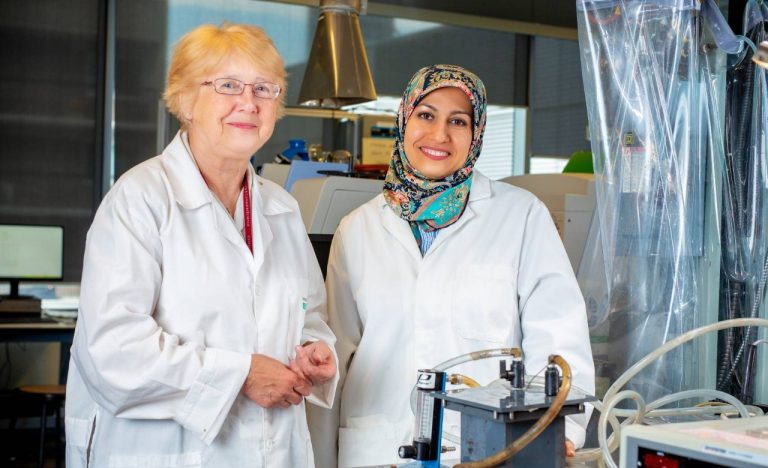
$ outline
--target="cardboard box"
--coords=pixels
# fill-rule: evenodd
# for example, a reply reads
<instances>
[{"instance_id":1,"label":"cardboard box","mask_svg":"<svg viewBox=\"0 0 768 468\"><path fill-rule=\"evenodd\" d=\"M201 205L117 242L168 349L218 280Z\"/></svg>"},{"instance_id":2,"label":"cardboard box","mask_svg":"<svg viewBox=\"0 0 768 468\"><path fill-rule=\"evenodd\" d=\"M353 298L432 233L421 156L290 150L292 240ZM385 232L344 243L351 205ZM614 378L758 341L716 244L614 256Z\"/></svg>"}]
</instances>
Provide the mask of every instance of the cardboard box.
<instances>
[{"instance_id":1,"label":"cardboard box","mask_svg":"<svg viewBox=\"0 0 768 468\"><path fill-rule=\"evenodd\" d=\"M389 164L394 146L394 139L369 137L363 137L361 164L368 165L374 165L381 164L385 165Z\"/></svg>"}]
</instances>

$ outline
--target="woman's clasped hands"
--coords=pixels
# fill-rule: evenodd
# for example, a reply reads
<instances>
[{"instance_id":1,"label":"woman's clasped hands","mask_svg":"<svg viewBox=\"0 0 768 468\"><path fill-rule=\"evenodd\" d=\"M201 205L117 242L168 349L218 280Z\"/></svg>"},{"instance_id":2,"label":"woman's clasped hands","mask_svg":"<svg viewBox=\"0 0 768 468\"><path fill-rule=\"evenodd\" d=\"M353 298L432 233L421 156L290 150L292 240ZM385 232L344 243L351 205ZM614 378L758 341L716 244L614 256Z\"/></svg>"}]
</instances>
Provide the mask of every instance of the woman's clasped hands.
<instances>
[{"instance_id":1,"label":"woman's clasped hands","mask_svg":"<svg viewBox=\"0 0 768 468\"><path fill-rule=\"evenodd\" d=\"M289 363L289 367L300 376L309 381L314 385L320 385L326 383L334 377L336 373L336 366L333 353L325 343L320 341L306 343L302 346L295 346L296 356Z\"/></svg>"},{"instance_id":2,"label":"woman's clasped hands","mask_svg":"<svg viewBox=\"0 0 768 468\"><path fill-rule=\"evenodd\" d=\"M296 346L296 357L290 360L288 367L277 360L261 354L252 355L249 373L243 385L242 391L244 395L260 406L267 408L280 407L285 408L300 404L312 391L313 386L323 384L335 377L336 369L335 359L331 350L325 343L319 341L307 343L303 346Z\"/></svg>"}]
</instances>

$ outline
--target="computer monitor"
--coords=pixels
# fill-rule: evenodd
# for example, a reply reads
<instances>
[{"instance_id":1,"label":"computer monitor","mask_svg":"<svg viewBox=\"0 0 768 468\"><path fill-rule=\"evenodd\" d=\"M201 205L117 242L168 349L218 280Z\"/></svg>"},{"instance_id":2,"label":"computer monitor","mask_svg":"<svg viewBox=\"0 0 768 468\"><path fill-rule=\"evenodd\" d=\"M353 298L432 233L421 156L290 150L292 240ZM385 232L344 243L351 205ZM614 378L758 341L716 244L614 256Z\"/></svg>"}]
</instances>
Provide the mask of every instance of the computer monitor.
<instances>
[{"instance_id":1,"label":"computer monitor","mask_svg":"<svg viewBox=\"0 0 768 468\"><path fill-rule=\"evenodd\" d=\"M4 299L24 299L19 293L19 281L58 281L63 279L63 272L64 230L62 226L42 225L0 224L0 281L10 282L10 294L6 296L0 296L0 302Z\"/></svg>"}]
</instances>

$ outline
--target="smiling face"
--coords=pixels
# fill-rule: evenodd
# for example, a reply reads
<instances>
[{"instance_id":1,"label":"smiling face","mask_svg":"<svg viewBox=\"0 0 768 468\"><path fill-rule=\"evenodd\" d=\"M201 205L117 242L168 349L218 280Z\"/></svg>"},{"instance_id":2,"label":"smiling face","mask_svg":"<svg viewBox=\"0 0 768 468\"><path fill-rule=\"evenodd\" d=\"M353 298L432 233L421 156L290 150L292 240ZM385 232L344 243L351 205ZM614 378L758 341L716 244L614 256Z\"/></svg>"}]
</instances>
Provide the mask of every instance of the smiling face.
<instances>
[{"instance_id":1,"label":"smiling face","mask_svg":"<svg viewBox=\"0 0 768 468\"><path fill-rule=\"evenodd\" d=\"M254 97L252 86L247 86L242 95L226 95L217 93L212 85L203 85L189 96L183 107L189 133L190 144L196 157L225 159L248 160L271 137L277 117L278 105L277 100ZM267 81L274 82L274 78L241 57L233 57L222 62L220 66L203 78L200 82L212 81L219 78L234 78L246 83L251 83Z\"/></svg>"},{"instance_id":2,"label":"smiling face","mask_svg":"<svg viewBox=\"0 0 768 468\"><path fill-rule=\"evenodd\" d=\"M472 121L472 107L469 97L460 89L453 87L444 87L431 92L420 101L406 123L403 145L408 161L419 172L429 179L438 180L451 175L463 166L469 153L473 136Z\"/></svg>"}]
</instances>

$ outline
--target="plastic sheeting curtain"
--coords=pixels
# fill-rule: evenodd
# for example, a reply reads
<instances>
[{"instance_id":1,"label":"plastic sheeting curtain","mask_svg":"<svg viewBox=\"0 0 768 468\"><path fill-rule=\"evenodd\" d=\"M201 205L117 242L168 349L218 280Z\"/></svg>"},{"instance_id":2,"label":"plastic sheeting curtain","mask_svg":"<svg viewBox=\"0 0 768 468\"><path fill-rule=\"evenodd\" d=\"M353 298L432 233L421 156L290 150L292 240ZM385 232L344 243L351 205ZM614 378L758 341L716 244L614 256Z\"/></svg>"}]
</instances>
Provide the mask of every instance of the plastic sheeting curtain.
<instances>
[{"instance_id":1,"label":"plastic sheeting curtain","mask_svg":"<svg viewBox=\"0 0 768 468\"><path fill-rule=\"evenodd\" d=\"M605 343L595 357L603 360L600 372L611 381L632 364L664 342L697 325L697 256L701 256L703 244L704 169L706 154L707 106L702 104L708 86L701 76L700 57L694 48L699 42L695 2L687 1L667 5L656 2L604 2L582 2L578 17L584 79L597 183L598 209L608 289L602 313L593 317L593 335L599 335ZM682 389L685 350L665 356L661 362L641 374L632 386L651 398Z\"/></svg>"},{"instance_id":2,"label":"plastic sheeting curtain","mask_svg":"<svg viewBox=\"0 0 768 468\"><path fill-rule=\"evenodd\" d=\"M765 240L762 201L766 177L762 164L765 154L765 115L747 136L724 137L729 120L724 120L725 56L708 36L698 0L578 1L578 27L597 188L600 239L584 251L593 261L583 262L579 275L588 305L598 377L607 383L661 344L693 328L717 320L721 215L724 237L727 230L743 240L736 231L750 231L751 242L734 241L731 255L723 257L723 277L729 269L744 276L744 270L762 270ZM629 387L652 399L683 389L714 385L715 362L711 370L695 365L708 353L704 346L694 343L666 355L636 377ZM739 174L726 173L725 141L741 141L741 153L752 151L756 167L743 162ZM733 216L733 203L743 199L742 211L760 208L751 225ZM739 195L732 194L735 179L746 180L751 189L739 188ZM763 143L756 145L761 127ZM743 126L745 118L734 126Z\"/></svg>"}]
</instances>

